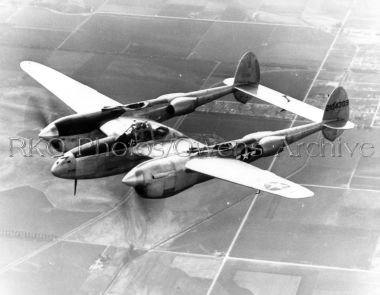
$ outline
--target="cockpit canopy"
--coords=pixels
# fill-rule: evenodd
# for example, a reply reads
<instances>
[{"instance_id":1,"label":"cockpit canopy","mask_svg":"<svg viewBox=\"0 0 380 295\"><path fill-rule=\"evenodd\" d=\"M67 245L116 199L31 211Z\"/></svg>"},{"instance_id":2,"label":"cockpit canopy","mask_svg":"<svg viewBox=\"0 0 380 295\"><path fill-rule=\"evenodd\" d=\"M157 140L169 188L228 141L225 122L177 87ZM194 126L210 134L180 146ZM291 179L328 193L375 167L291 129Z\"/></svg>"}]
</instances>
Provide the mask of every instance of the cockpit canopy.
<instances>
[{"instance_id":1,"label":"cockpit canopy","mask_svg":"<svg viewBox=\"0 0 380 295\"><path fill-rule=\"evenodd\" d=\"M132 103L124 106L125 108L132 109L134 110L143 108L147 106L149 104L146 102L139 102L135 103Z\"/></svg>"},{"instance_id":2,"label":"cockpit canopy","mask_svg":"<svg viewBox=\"0 0 380 295\"><path fill-rule=\"evenodd\" d=\"M168 127L160 125L161 124L154 125L147 121L137 122L133 124L121 135L116 140L126 143L130 146L136 145L137 143L142 142L164 139L170 132Z\"/></svg>"}]
</instances>

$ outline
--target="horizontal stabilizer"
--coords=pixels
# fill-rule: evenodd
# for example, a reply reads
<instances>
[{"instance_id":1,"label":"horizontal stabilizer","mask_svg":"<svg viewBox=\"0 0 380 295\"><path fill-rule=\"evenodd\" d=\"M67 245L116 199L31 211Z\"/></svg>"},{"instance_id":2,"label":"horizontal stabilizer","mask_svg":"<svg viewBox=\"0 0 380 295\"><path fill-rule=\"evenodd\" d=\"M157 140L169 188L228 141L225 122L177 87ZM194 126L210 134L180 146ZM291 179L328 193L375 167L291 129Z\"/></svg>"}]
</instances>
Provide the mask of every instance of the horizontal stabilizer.
<instances>
[{"instance_id":1,"label":"horizontal stabilizer","mask_svg":"<svg viewBox=\"0 0 380 295\"><path fill-rule=\"evenodd\" d=\"M341 130L346 130L351 129L355 127L355 125L353 122L349 121L345 121L339 120L340 121L335 121L325 122L323 125L328 128L336 129Z\"/></svg>"},{"instance_id":2,"label":"horizontal stabilizer","mask_svg":"<svg viewBox=\"0 0 380 295\"><path fill-rule=\"evenodd\" d=\"M269 88L262 85L255 86L245 85L241 86L235 87L236 90L243 92L263 101L267 102L280 108L291 112L295 114L315 122L321 122L323 117L323 110L286 95Z\"/></svg>"},{"instance_id":3,"label":"horizontal stabilizer","mask_svg":"<svg viewBox=\"0 0 380 295\"><path fill-rule=\"evenodd\" d=\"M38 63L31 61L24 61L19 64L22 70L55 95L77 113L86 113L100 111L103 107L108 106L112 107L121 105L120 103L77 81L53 69Z\"/></svg>"},{"instance_id":4,"label":"horizontal stabilizer","mask_svg":"<svg viewBox=\"0 0 380 295\"><path fill-rule=\"evenodd\" d=\"M261 169L243 162L234 159L213 157L191 158L186 164L186 168L191 170L224 180L256 189L288 198L300 198L311 197L314 195L312 191L300 185L296 184L269 171Z\"/></svg>"}]
</instances>

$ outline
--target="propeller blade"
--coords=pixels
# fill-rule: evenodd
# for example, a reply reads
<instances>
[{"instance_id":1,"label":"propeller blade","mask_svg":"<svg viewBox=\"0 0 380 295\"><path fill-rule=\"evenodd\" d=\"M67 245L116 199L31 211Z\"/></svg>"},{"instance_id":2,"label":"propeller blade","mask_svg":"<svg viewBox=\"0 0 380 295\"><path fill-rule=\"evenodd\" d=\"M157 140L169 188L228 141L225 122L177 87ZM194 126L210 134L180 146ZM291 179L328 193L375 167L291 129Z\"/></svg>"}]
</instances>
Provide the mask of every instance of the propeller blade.
<instances>
[{"instance_id":1,"label":"propeller blade","mask_svg":"<svg viewBox=\"0 0 380 295\"><path fill-rule=\"evenodd\" d=\"M77 179L75 179L74 182L74 196L76 196L77 188Z\"/></svg>"},{"instance_id":2,"label":"propeller blade","mask_svg":"<svg viewBox=\"0 0 380 295\"><path fill-rule=\"evenodd\" d=\"M36 137L40 132L44 128L50 123L65 114L69 114L64 105L60 101L46 97L42 97L30 96L27 101L24 112L24 130L18 133L18 135L29 138L30 137ZM60 148L57 146L53 146L55 149Z\"/></svg>"},{"instance_id":3,"label":"propeller blade","mask_svg":"<svg viewBox=\"0 0 380 295\"><path fill-rule=\"evenodd\" d=\"M26 128L30 128L39 130L43 128L47 125L49 124L49 118L47 111L43 106L43 102L37 98L32 96L28 100L25 110L24 119L24 125Z\"/></svg>"}]
</instances>

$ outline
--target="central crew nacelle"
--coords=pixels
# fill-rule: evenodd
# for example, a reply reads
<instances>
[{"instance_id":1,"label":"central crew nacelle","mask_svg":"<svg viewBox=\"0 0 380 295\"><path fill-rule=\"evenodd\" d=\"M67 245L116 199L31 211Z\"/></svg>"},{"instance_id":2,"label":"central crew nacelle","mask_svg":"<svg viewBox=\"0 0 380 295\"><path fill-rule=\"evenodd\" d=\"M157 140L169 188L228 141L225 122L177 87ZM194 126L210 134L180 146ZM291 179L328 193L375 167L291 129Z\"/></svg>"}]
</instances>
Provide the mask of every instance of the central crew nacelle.
<instances>
[{"instance_id":1,"label":"central crew nacelle","mask_svg":"<svg viewBox=\"0 0 380 295\"><path fill-rule=\"evenodd\" d=\"M89 179L114 175L127 172L142 162L151 158L164 157L176 153L180 154L185 152L196 143L183 136L183 134L176 130L153 121L140 121L133 124L124 133L117 137L110 136L99 139L86 142L80 142L80 145L66 152L61 158L56 161L51 170L54 175L61 178L70 179Z\"/></svg>"}]
</instances>

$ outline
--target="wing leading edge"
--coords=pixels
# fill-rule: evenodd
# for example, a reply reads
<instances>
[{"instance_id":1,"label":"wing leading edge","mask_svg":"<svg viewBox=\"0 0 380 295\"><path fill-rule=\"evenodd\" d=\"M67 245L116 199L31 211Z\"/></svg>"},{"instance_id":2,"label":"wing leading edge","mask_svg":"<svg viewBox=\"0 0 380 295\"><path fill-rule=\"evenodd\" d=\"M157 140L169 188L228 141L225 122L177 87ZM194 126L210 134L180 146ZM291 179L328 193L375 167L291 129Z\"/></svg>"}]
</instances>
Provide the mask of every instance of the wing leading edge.
<instances>
[{"instance_id":1,"label":"wing leading edge","mask_svg":"<svg viewBox=\"0 0 380 295\"><path fill-rule=\"evenodd\" d=\"M288 198L302 198L311 197L315 194L308 189L300 185L294 183L273 173L234 159L211 157L206 157L204 158L194 158L189 160L186 165L188 169L228 181L256 189Z\"/></svg>"},{"instance_id":2,"label":"wing leading edge","mask_svg":"<svg viewBox=\"0 0 380 295\"><path fill-rule=\"evenodd\" d=\"M55 95L77 113L86 113L98 111L107 106L113 107L122 105L120 103L77 81L53 69L33 61L24 61L19 64L22 70Z\"/></svg>"}]
</instances>

